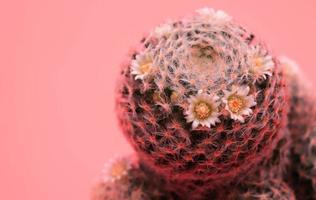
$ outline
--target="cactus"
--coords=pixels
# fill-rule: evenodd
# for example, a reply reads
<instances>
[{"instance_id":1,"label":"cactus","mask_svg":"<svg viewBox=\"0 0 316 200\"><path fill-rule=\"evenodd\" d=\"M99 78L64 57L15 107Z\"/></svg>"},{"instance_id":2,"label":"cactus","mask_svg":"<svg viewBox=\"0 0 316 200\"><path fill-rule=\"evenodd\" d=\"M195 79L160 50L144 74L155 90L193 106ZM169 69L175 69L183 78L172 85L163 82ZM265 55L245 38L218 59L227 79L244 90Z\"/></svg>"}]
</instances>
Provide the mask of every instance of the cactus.
<instances>
[{"instance_id":1,"label":"cactus","mask_svg":"<svg viewBox=\"0 0 316 200\"><path fill-rule=\"evenodd\" d=\"M243 176L271 153L278 141L282 136L287 116L287 93L284 76L277 60L265 47L262 43L254 40L254 36L241 27L223 12L206 9L200 9L194 16L177 21L161 25L142 40L139 49L133 53L130 59L123 67L117 93L117 111L120 124L124 133L133 145L143 163L154 171L172 181L208 182L207 188L225 184Z\"/></svg>"},{"instance_id":2,"label":"cactus","mask_svg":"<svg viewBox=\"0 0 316 200\"><path fill-rule=\"evenodd\" d=\"M191 16L159 25L146 35L130 53L121 70L116 93L116 109L120 126L124 134L135 150L136 161L129 158L120 158L106 166L102 178L95 186L92 193L92 200L121 199L173 199L177 200L196 199L282 199L286 200L303 199L315 199L316 186L315 163L314 158L316 154L316 112L313 98L307 91L293 61L285 58L278 59L263 43L224 12L206 8L198 10Z\"/></svg>"}]
</instances>

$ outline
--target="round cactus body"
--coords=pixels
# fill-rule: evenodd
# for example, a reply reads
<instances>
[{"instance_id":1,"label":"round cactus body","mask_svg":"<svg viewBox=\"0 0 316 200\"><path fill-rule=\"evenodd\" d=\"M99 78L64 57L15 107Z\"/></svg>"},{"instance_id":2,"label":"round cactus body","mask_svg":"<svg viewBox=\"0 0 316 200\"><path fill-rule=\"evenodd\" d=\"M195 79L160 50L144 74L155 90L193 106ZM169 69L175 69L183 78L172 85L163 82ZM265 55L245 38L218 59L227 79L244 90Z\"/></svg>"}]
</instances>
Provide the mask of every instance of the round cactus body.
<instances>
[{"instance_id":1,"label":"round cactus body","mask_svg":"<svg viewBox=\"0 0 316 200\"><path fill-rule=\"evenodd\" d=\"M192 16L176 21L160 25L142 39L138 48L134 50L122 68L117 91L116 106L120 125L124 133L135 149L142 163L156 173L172 181L180 181L184 183L193 182L197 187L201 184L207 184L212 187L230 182L254 170L256 165L270 156L284 132L283 129L286 124L288 103L286 82L278 61L263 44L255 40L254 35L247 31L223 12L210 9L200 9Z\"/></svg>"}]
</instances>

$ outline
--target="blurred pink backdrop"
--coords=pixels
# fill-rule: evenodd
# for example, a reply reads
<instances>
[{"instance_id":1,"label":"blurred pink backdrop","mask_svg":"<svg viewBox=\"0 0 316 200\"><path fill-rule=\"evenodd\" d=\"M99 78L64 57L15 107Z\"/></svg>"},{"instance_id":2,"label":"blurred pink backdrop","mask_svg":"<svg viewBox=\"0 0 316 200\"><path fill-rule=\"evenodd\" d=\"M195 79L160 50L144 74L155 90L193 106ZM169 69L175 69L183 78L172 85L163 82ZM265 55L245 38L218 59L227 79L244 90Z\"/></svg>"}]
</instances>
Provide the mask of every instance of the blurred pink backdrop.
<instances>
[{"instance_id":1,"label":"blurred pink backdrop","mask_svg":"<svg viewBox=\"0 0 316 200\"><path fill-rule=\"evenodd\" d=\"M163 1L83 0L12 0L0 2L0 137L0 200L83 200L88 199L90 186L94 178L99 172L104 162L115 154L130 153L131 149L119 131L114 111L113 90L119 65L130 47L138 41L144 32L167 19L181 17L200 7L209 6L225 10L241 23L264 39L277 54L285 54L299 62L309 78L316 84L315 52L316 42L316 1L279 1L270 0L262 1L247 0L242 1L220 0Z\"/></svg>"}]
</instances>

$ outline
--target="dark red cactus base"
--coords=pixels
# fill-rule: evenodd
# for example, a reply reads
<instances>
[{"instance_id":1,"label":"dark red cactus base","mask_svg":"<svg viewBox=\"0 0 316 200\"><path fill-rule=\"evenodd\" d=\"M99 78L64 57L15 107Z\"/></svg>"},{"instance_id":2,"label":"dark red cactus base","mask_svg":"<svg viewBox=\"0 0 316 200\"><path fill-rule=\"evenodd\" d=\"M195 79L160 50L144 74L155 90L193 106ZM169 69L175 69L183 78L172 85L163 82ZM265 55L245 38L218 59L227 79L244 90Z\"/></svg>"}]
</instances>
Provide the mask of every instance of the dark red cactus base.
<instances>
[{"instance_id":1,"label":"dark red cactus base","mask_svg":"<svg viewBox=\"0 0 316 200\"><path fill-rule=\"evenodd\" d=\"M285 58L278 59L272 55L262 42L256 40L255 35L247 31L223 12L210 9L199 9L195 15L159 26L142 39L138 48L132 51L128 59L122 68L117 91L116 106L119 122L123 132L136 151L136 159L120 158L107 165L92 192L92 200L129 200L172 199L176 200L223 199L285 199L316 199L316 116L315 99L310 93L293 61Z\"/></svg>"}]
</instances>

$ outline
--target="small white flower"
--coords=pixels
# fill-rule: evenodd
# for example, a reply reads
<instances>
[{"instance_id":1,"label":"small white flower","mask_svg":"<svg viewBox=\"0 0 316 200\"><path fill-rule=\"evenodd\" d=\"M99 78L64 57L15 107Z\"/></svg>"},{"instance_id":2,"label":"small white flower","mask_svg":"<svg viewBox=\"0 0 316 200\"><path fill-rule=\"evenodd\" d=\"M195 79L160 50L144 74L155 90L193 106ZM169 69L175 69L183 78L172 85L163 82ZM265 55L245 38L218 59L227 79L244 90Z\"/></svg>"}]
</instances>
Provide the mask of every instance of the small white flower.
<instances>
[{"instance_id":1,"label":"small white flower","mask_svg":"<svg viewBox=\"0 0 316 200\"><path fill-rule=\"evenodd\" d=\"M128 174L128 172L131 168L131 161L127 158L117 158L111 160L105 164L103 169L102 172L102 178L104 182L112 182L117 181L121 179Z\"/></svg>"},{"instance_id":2,"label":"small white flower","mask_svg":"<svg viewBox=\"0 0 316 200\"><path fill-rule=\"evenodd\" d=\"M219 114L218 109L219 103L217 102L219 98L219 97L215 95L213 96L206 94L202 94L202 93L201 89L196 96L191 96L188 101L189 101L189 107L185 114L186 114L186 118L187 122L193 122L192 124L192 128L195 129L200 124L203 126L211 127L211 125L215 125L216 122L220 122L219 117L218 119Z\"/></svg>"},{"instance_id":3,"label":"small white flower","mask_svg":"<svg viewBox=\"0 0 316 200\"><path fill-rule=\"evenodd\" d=\"M153 31L153 35L158 38L165 36L167 37L171 34L172 30L172 25L167 23L165 24L163 24L156 27L155 28Z\"/></svg>"},{"instance_id":4,"label":"small white flower","mask_svg":"<svg viewBox=\"0 0 316 200\"><path fill-rule=\"evenodd\" d=\"M196 11L200 16L205 18L206 19L211 22L226 22L231 20L233 18L227 14L224 11L220 10L216 10L218 11L214 10L216 9L210 8L205 7L197 10Z\"/></svg>"},{"instance_id":5,"label":"small white flower","mask_svg":"<svg viewBox=\"0 0 316 200\"><path fill-rule=\"evenodd\" d=\"M249 72L254 78L254 80L266 79L268 75L269 76L272 76L273 71L275 64L271 55L266 55L266 53L259 47L261 46L253 46L250 51L249 54L249 61L250 67Z\"/></svg>"},{"instance_id":6,"label":"small white flower","mask_svg":"<svg viewBox=\"0 0 316 200\"><path fill-rule=\"evenodd\" d=\"M225 104L225 108L230 114L231 118L235 120L239 120L240 122L244 123L244 116L248 116L252 114L252 112L251 107L256 105L253 95L248 95L250 88L247 86L243 86L239 87L233 86L231 91L223 90L224 94L223 101Z\"/></svg>"},{"instance_id":7,"label":"small white flower","mask_svg":"<svg viewBox=\"0 0 316 200\"><path fill-rule=\"evenodd\" d=\"M153 61L152 57L148 54L143 53L138 55L137 55L135 60L132 61L131 66L131 74L135 75L135 80L139 79L144 80L145 77L152 72L153 68Z\"/></svg>"}]
</instances>

